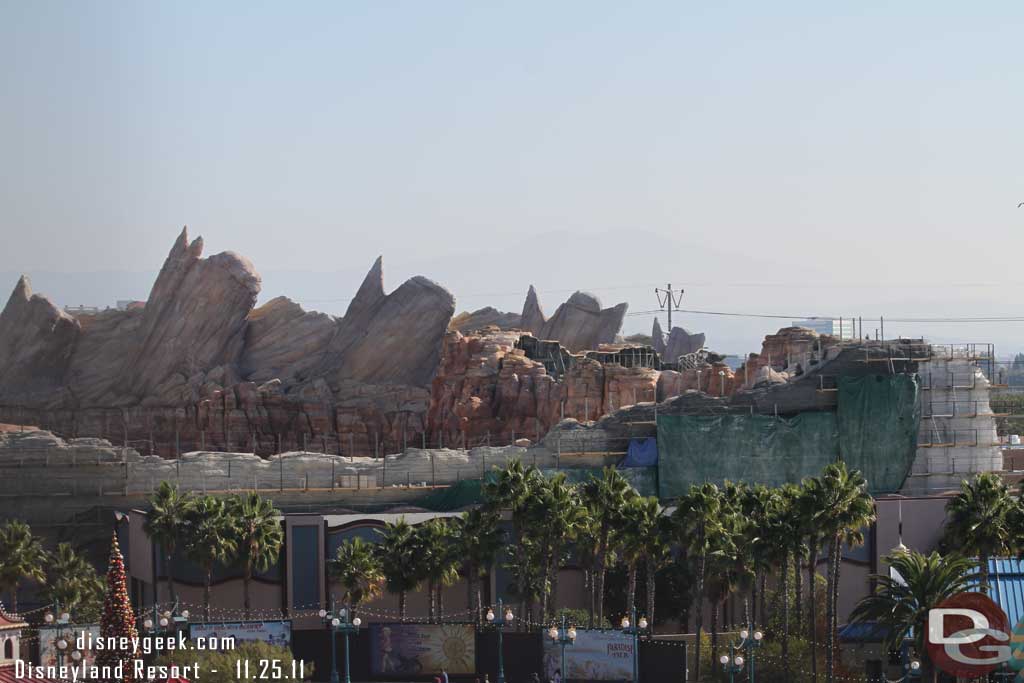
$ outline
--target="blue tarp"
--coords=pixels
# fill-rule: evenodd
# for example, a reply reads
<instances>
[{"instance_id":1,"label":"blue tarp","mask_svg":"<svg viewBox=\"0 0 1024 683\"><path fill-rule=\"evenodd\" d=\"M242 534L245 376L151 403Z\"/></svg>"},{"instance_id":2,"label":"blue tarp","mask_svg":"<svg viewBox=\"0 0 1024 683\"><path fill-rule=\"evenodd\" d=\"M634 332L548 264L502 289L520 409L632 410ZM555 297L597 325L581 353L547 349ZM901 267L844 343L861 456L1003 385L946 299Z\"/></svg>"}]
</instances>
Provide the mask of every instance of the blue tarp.
<instances>
[{"instance_id":1,"label":"blue tarp","mask_svg":"<svg viewBox=\"0 0 1024 683\"><path fill-rule=\"evenodd\" d=\"M632 438L629 443L627 455L620 465L620 467L652 467L657 466L658 460L658 452L657 439L652 437L646 438Z\"/></svg>"}]
</instances>

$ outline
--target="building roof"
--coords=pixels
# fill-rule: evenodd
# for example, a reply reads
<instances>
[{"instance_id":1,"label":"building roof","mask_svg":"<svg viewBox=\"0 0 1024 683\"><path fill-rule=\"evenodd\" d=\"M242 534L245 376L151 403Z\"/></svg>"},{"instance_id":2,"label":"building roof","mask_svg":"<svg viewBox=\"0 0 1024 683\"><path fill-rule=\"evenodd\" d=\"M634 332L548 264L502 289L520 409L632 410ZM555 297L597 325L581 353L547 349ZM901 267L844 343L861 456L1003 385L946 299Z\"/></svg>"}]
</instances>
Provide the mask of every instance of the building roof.
<instances>
[{"instance_id":1,"label":"building roof","mask_svg":"<svg viewBox=\"0 0 1024 683\"><path fill-rule=\"evenodd\" d=\"M997 558L989 560L989 580L990 586L989 597L995 601L1007 614L1011 627L1019 623L1024 615L1024 561L1016 558ZM970 573L977 574L976 568Z\"/></svg>"},{"instance_id":2,"label":"building roof","mask_svg":"<svg viewBox=\"0 0 1024 683\"><path fill-rule=\"evenodd\" d=\"M28 628L28 623L23 621L16 615L8 613L5 609L2 603L0 603L0 631Z\"/></svg>"},{"instance_id":3,"label":"building roof","mask_svg":"<svg viewBox=\"0 0 1024 683\"><path fill-rule=\"evenodd\" d=\"M357 522L362 523L372 522L381 523L394 523L403 518L409 525L415 525L430 519L441 517L447 518L460 516L461 512L426 512L386 513L364 513L329 515L323 515L329 528L349 525Z\"/></svg>"},{"instance_id":4,"label":"building roof","mask_svg":"<svg viewBox=\"0 0 1024 683\"><path fill-rule=\"evenodd\" d=\"M8 665L0 665L0 683L25 683L24 679L19 679L15 677L16 667L12 664ZM33 683L59 683L59 680L40 678L32 678Z\"/></svg>"}]
</instances>

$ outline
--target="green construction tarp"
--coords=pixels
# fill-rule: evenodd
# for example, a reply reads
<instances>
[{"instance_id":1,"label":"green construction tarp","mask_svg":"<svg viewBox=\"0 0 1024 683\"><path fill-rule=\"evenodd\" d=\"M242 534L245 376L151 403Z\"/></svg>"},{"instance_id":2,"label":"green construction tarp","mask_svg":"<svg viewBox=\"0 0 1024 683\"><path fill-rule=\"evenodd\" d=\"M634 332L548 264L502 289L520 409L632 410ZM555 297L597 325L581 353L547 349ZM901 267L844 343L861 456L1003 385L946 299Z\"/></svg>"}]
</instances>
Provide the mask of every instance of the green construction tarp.
<instances>
[{"instance_id":1,"label":"green construction tarp","mask_svg":"<svg viewBox=\"0 0 1024 683\"><path fill-rule=\"evenodd\" d=\"M706 482L721 483L725 480L755 482L775 486L820 472L827 464L835 460L838 449L838 436L835 412L806 412L791 418L777 418L773 416L730 414L717 416L658 416L659 461L658 474L660 499L669 499L684 495L691 485Z\"/></svg>"},{"instance_id":2,"label":"green construction tarp","mask_svg":"<svg viewBox=\"0 0 1024 683\"><path fill-rule=\"evenodd\" d=\"M447 512L460 509L468 506L480 503L482 499L482 483L480 479L463 480L444 488L433 492L416 502L415 505L436 512Z\"/></svg>"},{"instance_id":3,"label":"green construction tarp","mask_svg":"<svg viewBox=\"0 0 1024 683\"><path fill-rule=\"evenodd\" d=\"M871 375L857 378L841 377L838 383L838 422L840 457L853 469L860 470L867 480L872 493L891 493L899 490L909 473L915 456L921 416L920 385L916 375L899 374L895 375Z\"/></svg>"},{"instance_id":4,"label":"green construction tarp","mask_svg":"<svg viewBox=\"0 0 1024 683\"><path fill-rule=\"evenodd\" d=\"M819 474L827 464L842 458L851 469L861 470L873 493L896 491L901 487L913 461L920 418L919 384L916 375L899 374L893 376L877 375L839 379L838 406L835 411L807 411L788 418L771 416L736 414L713 416L668 415L658 417L658 496L664 500L684 495L691 485L706 482L741 481L775 486Z\"/></svg>"}]
</instances>

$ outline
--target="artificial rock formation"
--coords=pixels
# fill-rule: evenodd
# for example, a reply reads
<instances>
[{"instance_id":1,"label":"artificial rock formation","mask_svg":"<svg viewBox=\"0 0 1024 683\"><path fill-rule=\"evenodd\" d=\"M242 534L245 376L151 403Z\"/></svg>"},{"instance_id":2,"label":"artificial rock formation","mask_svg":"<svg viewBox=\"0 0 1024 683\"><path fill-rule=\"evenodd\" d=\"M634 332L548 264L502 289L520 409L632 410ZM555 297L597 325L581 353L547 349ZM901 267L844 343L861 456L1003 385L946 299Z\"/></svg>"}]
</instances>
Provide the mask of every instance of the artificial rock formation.
<instances>
[{"instance_id":1,"label":"artificial rock formation","mask_svg":"<svg viewBox=\"0 0 1024 683\"><path fill-rule=\"evenodd\" d=\"M522 328L521 314L503 312L488 306L472 312L463 312L454 317L449 325L449 329L464 333L468 333L481 330L487 327L495 327L508 330Z\"/></svg>"},{"instance_id":2,"label":"artificial rock formation","mask_svg":"<svg viewBox=\"0 0 1024 683\"><path fill-rule=\"evenodd\" d=\"M253 310L261 280L248 260L229 251L203 259L201 238L191 241L184 230L172 247L144 307L72 317L41 296L32 295L27 279L21 278L0 316L0 422L38 424L70 436L106 437L166 455L195 448L238 449L272 452L306 446L336 452L360 452L424 432L430 382L438 365L441 342L455 305L449 292L426 278L414 277L389 294L384 293L381 260L377 260L343 318L308 312L282 297Z\"/></svg>"},{"instance_id":3,"label":"artificial rock formation","mask_svg":"<svg viewBox=\"0 0 1024 683\"><path fill-rule=\"evenodd\" d=\"M667 360L672 361L683 355L694 353L703 348L706 340L704 333L692 333L684 328L673 327L666 338L656 317L652 327L652 344L655 350Z\"/></svg>"},{"instance_id":4,"label":"artificial rock formation","mask_svg":"<svg viewBox=\"0 0 1024 683\"><path fill-rule=\"evenodd\" d=\"M557 340L566 348L574 352L598 348L603 344L612 344L621 328L628 304L622 303L608 309L602 309L599 300L593 295L577 291L564 303L558 307L550 319L546 318L540 306L535 289L531 284L521 316L522 330L532 332L537 338Z\"/></svg>"},{"instance_id":5,"label":"artificial rock formation","mask_svg":"<svg viewBox=\"0 0 1024 683\"><path fill-rule=\"evenodd\" d=\"M440 369L434 379L428 420L433 441L448 444L508 443L519 436L537 440L563 419L571 418L581 422L593 421L625 406L662 400L698 387L713 396L731 393L735 388L733 372L722 363L707 364L700 370L672 371L614 361L615 351L593 352L571 356L571 363L555 362L558 373L549 372L542 359L530 358L522 346L523 339L530 339L544 348L553 345L521 336L522 332L491 329L472 335L452 331L445 338ZM566 357L558 351L544 351L550 357ZM653 364L661 365L652 353Z\"/></svg>"},{"instance_id":6,"label":"artificial rock formation","mask_svg":"<svg viewBox=\"0 0 1024 683\"><path fill-rule=\"evenodd\" d=\"M614 342L621 327L628 304L622 303L608 309L602 309L600 301L593 295L578 291L556 309L555 313L549 320L542 311L535 288L530 285L521 314L503 312L489 306L472 312L463 312L452 319L448 329L467 334L483 331L487 328L496 328L507 331L518 330L528 332L540 339L559 341L564 348L574 352L596 349ZM703 334L699 337L703 345Z\"/></svg>"},{"instance_id":7,"label":"artificial rock formation","mask_svg":"<svg viewBox=\"0 0 1024 683\"><path fill-rule=\"evenodd\" d=\"M60 310L45 297L33 294L28 279L22 276L17 284L0 316L0 396L15 402L38 400L58 390L71 358L71 352L80 332L80 327L74 319Z\"/></svg>"},{"instance_id":8,"label":"artificial rock formation","mask_svg":"<svg viewBox=\"0 0 1024 683\"><path fill-rule=\"evenodd\" d=\"M698 387L709 394L732 393L737 383L728 367L702 360L693 368L664 369L648 345L614 345L627 305L603 309L596 297L577 291L547 319L531 286L520 315L487 308L452 319L455 304L449 291L425 278L415 276L388 294L384 289L382 259L374 263L342 318L309 311L283 296L255 308L261 279L249 261L231 251L204 258L202 238L190 240L184 230L173 245L144 306L72 316L32 290L22 277L0 315L0 423L38 425L69 437L97 437L150 454L174 455L192 450L245 451L265 455L297 448L347 455L392 452L414 445L456 444L461 440L506 443L524 437L535 440L564 417L587 422L629 404L654 401ZM534 332L529 353L520 345L522 332L502 329L515 326ZM463 336L457 329L483 329Z\"/></svg>"},{"instance_id":9,"label":"artificial rock formation","mask_svg":"<svg viewBox=\"0 0 1024 683\"><path fill-rule=\"evenodd\" d=\"M751 353L737 373L738 386L749 388L760 385L771 384L784 384L794 378L802 375L824 358L825 350L836 345L840 340L828 335L820 335L811 329L799 327L788 327L765 336L760 353Z\"/></svg>"}]
</instances>

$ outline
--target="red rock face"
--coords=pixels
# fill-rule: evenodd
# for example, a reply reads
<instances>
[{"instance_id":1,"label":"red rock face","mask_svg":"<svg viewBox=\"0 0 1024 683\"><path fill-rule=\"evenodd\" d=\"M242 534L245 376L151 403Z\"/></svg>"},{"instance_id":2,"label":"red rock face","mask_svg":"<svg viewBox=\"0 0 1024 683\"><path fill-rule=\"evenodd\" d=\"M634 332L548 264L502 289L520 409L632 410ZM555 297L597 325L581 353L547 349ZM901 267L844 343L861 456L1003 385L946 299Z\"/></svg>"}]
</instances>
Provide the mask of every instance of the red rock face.
<instances>
[{"instance_id":1,"label":"red rock face","mask_svg":"<svg viewBox=\"0 0 1024 683\"><path fill-rule=\"evenodd\" d=\"M564 417L585 421L594 420L621 407L640 401L651 401L658 397L658 371L643 367L629 368L580 357L559 379L552 377L541 362L527 358L524 350L514 348L521 332L492 330L479 335L465 336L458 332L449 332L444 341L441 364L433 383L428 422L431 440L451 444L508 443L520 437L536 440Z\"/></svg>"},{"instance_id":2,"label":"red rock face","mask_svg":"<svg viewBox=\"0 0 1024 683\"><path fill-rule=\"evenodd\" d=\"M765 336L760 354L751 354L737 373L737 388L749 388L759 381L783 381L794 374L808 369L810 358L817 349L831 346L838 342L836 338L826 335L820 335L812 330L799 327L781 328L777 333ZM774 373L788 373L779 377ZM764 368L769 368L773 373L767 372Z\"/></svg>"}]
</instances>

